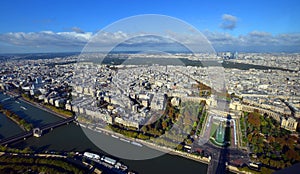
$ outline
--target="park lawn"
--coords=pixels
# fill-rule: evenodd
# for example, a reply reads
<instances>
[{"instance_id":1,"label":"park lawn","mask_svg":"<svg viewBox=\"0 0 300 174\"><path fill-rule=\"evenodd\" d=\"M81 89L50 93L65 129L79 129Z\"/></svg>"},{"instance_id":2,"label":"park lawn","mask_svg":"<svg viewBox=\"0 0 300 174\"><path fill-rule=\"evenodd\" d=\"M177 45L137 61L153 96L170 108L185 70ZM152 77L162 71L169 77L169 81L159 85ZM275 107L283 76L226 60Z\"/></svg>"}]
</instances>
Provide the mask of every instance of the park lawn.
<instances>
[{"instance_id":1,"label":"park lawn","mask_svg":"<svg viewBox=\"0 0 300 174\"><path fill-rule=\"evenodd\" d=\"M214 123L213 122L211 126L210 137L214 137L213 136L215 133L218 127L218 124Z\"/></svg>"}]
</instances>

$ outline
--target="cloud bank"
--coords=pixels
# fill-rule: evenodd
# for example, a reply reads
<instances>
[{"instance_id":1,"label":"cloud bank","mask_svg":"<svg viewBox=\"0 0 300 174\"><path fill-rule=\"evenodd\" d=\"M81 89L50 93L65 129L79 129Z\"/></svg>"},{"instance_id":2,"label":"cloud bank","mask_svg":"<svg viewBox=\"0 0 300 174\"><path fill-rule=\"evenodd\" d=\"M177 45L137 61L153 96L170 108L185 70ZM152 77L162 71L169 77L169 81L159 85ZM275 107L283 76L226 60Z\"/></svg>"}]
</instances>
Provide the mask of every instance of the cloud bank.
<instances>
[{"instance_id":1,"label":"cloud bank","mask_svg":"<svg viewBox=\"0 0 300 174\"><path fill-rule=\"evenodd\" d=\"M70 32L56 32L50 31L32 32L26 33L22 32L8 33L0 34L0 53L33 52L59 52L76 51L80 52L83 48L95 34L88 32L74 31ZM204 31L203 33L215 49L217 51L228 51L251 52L300 52L300 33L290 33L274 35L270 33L258 31L254 31L247 34L235 37L225 32L218 32ZM115 32L105 32L98 34L96 42L101 46L106 46L113 45L124 39L129 39L132 35L121 31ZM197 40L188 39L184 36L180 36L176 38L183 38L181 44L182 42L191 43L201 46ZM143 45L146 41L136 39L134 44L137 45ZM155 45L155 40L150 41ZM149 43L149 37L147 41Z\"/></svg>"},{"instance_id":2,"label":"cloud bank","mask_svg":"<svg viewBox=\"0 0 300 174\"><path fill-rule=\"evenodd\" d=\"M204 34L207 38L212 44L216 50L221 51L231 51L254 52L300 52L300 33L292 33L273 35L270 33L266 32L254 31L249 33L245 35L241 35L237 37L235 37L227 33L205 31Z\"/></svg>"}]
</instances>

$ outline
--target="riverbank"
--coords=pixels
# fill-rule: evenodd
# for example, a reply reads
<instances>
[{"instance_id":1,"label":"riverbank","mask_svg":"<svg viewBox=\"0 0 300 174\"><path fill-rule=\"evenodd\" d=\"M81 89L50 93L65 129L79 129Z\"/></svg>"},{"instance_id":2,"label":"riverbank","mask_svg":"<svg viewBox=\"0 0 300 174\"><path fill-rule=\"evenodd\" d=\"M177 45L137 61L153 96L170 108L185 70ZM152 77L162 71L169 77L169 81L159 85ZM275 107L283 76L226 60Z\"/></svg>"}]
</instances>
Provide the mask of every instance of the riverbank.
<instances>
[{"instance_id":1,"label":"riverbank","mask_svg":"<svg viewBox=\"0 0 300 174\"><path fill-rule=\"evenodd\" d=\"M130 140L132 142L137 142L150 148L161 152L171 154L169 155L174 155L183 157L194 161L206 164L208 164L210 163L210 159L209 158L197 156L195 155L180 151L170 148L158 145L151 142L148 142L143 140L127 137L119 133L115 132L99 127L95 128L101 131L106 133L105 134L118 137L119 139L121 138ZM82 126L92 131L95 131L95 129L93 129L81 123Z\"/></svg>"},{"instance_id":2,"label":"riverbank","mask_svg":"<svg viewBox=\"0 0 300 174\"><path fill-rule=\"evenodd\" d=\"M170 155L175 155L190 159L195 161L207 164L209 164L210 160L209 158L203 157L180 151L170 148L158 145L154 143L141 140L142 139L138 139L130 138L130 140L134 142L138 142L151 148L162 152L172 154ZM55 115L61 118L69 118L69 116L64 115L60 113L55 112L42 104L38 103L26 98L23 96L22 96L18 99L26 103L50 113ZM124 138L128 139L130 137L126 137L123 135L112 131L106 130L108 129L98 128L100 129L111 135L113 135ZM6 92L9 94L13 96L17 96L18 95L12 92ZM91 129L89 129L93 131L95 130Z\"/></svg>"},{"instance_id":3,"label":"riverbank","mask_svg":"<svg viewBox=\"0 0 300 174\"><path fill-rule=\"evenodd\" d=\"M118 159L118 154L113 157L113 154L108 155L104 148L100 148L94 144L90 140L78 125L72 123L68 125L57 128L50 132L45 134L39 138L28 138L25 140L9 145L9 147L16 148L22 148L31 147L34 151L34 153L56 152L61 153L66 152L77 151L81 153L88 151L100 154L104 154ZM194 173L206 173L207 165L196 161L166 153L166 154L145 160L139 160L119 159L123 163L129 166L130 170L146 174L159 173L163 173L163 171L168 170L168 173L182 173L186 172L191 174ZM20 103L15 102L11 99L10 103L13 109L19 110L20 104L26 107L28 110L23 110L27 115L29 120L39 120L41 121L36 123L37 126L51 123L62 119L56 115L55 115L40 109L35 106L30 105L19 100ZM124 142L118 141L109 135L106 135L103 131L103 134L99 134L99 138L108 142L112 141L116 143L115 145L121 148ZM133 145L131 146L132 152L140 151L145 148L146 151L151 151L151 149L145 146L141 147ZM1 95L1 99L8 98L4 95ZM10 121L10 125L14 122ZM156 167L152 168L154 164ZM86 129L85 131L91 131Z\"/></svg>"},{"instance_id":4,"label":"riverbank","mask_svg":"<svg viewBox=\"0 0 300 174\"><path fill-rule=\"evenodd\" d=\"M66 119L64 118L69 118L73 116L73 115L68 114L64 114L58 111L58 110L56 111L49 106L49 107L46 106L40 103L38 103L34 101L32 101L32 99L24 97L24 96L12 91L2 91L4 90L0 91L1 92L3 92L11 96L11 97L15 97L24 102L30 105L38 108L45 111L55 115L57 116Z\"/></svg>"},{"instance_id":5,"label":"riverbank","mask_svg":"<svg viewBox=\"0 0 300 174\"><path fill-rule=\"evenodd\" d=\"M41 104L34 102L23 97L22 97L18 99L30 105L38 108L45 111L55 115L59 117L64 119L69 118L71 117L69 116L67 116L63 114L56 112L55 112L49 108L48 108L45 106Z\"/></svg>"},{"instance_id":6,"label":"riverbank","mask_svg":"<svg viewBox=\"0 0 300 174\"><path fill-rule=\"evenodd\" d=\"M161 152L166 153L170 155L178 156L191 160L198 162L202 164L206 164L206 166L210 162L208 158L198 156L191 154L166 147L158 145L157 145L154 143L145 141L138 139L131 138L130 140L133 142L137 142L146 146L152 149L157 150ZM20 97L19 100L31 105L31 106L36 107L40 109L50 113L61 118L69 118L61 114L57 113L46 107L42 104L40 104L31 100L29 100L23 97ZM117 132L106 130L108 129L102 129L103 132L105 132L110 135L113 135L127 139L129 138L124 136L124 135L116 133ZM89 129L93 131L95 130L91 129Z\"/></svg>"},{"instance_id":7,"label":"riverbank","mask_svg":"<svg viewBox=\"0 0 300 174\"><path fill-rule=\"evenodd\" d=\"M35 154L33 155L29 153L5 153L0 156L0 162L1 164L0 169L0 173L24 173L24 171L30 171L30 173L86 173L92 173L90 165L86 165L79 161L79 156L77 161L65 155L47 154Z\"/></svg>"},{"instance_id":8,"label":"riverbank","mask_svg":"<svg viewBox=\"0 0 300 174\"><path fill-rule=\"evenodd\" d=\"M6 109L1 105L0 106L0 112L15 123L24 131L31 131L33 127L33 125L29 123L28 123L23 119L15 113L11 111Z\"/></svg>"},{"instance_id":9,"label":"riverbank","mask_svg":"<svg viewBox=\"0 0 300 174\"><path fill-rule=\"evenodd\" d=\"M166 147L162 146L149 142L138 139L129 138L133 141L141 143L155 150L162 151L160 152L168 153L172 155L176 155L199 162L203 163L208 164L210 163L210 159L205 157L202 157L188 153L180 151ZM49 108L41 104L34 102L23 97L21 97L20 100L29 104L33 106L53 114L57 116L66 119L64 118L69 118L69 117L56 112L55 112ZM112 135L115 135L119 137L125 138L129 139L123 135L112 131L106 130L108 129L98 128ZM93 131L95 130L91 129L89 129Z\"/></svg>"}]
</instances>

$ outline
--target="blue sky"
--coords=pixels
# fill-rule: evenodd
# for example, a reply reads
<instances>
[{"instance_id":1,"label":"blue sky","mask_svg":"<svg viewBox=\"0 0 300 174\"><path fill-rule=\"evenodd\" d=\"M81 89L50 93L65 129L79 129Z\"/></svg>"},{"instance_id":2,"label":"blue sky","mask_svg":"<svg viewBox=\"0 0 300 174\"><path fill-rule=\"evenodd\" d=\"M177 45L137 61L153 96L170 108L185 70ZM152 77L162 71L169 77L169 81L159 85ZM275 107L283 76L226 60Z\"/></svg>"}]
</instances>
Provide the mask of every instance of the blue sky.
<instances>
[{"instance_id":1,"label":"blue sky","mask_svg":"<svg viewBox=\"0 0 300 174\"><path fill-rule=\"evenodd\" d=\"M298 0L250 1L231 0L193 1L176 1L172 0L162 1L153 0L149 1L125 0L94 1L58 0L26 0L4 0L0 2L0 52L52 52L55 48L51 44L46 46L41 43L42 38L37 39L35 38L45 36L39 32L47 31L51 31L55 37L61 37L56 33L66 32L71 32L84 33L89 32L93 34L104 27L116 21L129 16L144 14L162 14L178 18L187 22L205 34L215 47L217 51L229 50L250 51L262 50L262 46L258 43L250 45L250 41L256 37L262 42L270 42L271 46L263 45L266 52L279 51L300 51L300 21L300 4ZM238 39L241 42L249 41L249 43L243 46L234 44ZM72 48L64 49L68 51L80 50L80 46ZM278 44L271 43L275 40ZM23 40L19 39L21 34ZM43 42L47 42L46 37ZM225 41L220 44L220 40ZM37 45L33 45L35 40ZM27 33L31 33L30 37ZM30 39L26 41L23 39Z\"/></svg>"}]
</instances>

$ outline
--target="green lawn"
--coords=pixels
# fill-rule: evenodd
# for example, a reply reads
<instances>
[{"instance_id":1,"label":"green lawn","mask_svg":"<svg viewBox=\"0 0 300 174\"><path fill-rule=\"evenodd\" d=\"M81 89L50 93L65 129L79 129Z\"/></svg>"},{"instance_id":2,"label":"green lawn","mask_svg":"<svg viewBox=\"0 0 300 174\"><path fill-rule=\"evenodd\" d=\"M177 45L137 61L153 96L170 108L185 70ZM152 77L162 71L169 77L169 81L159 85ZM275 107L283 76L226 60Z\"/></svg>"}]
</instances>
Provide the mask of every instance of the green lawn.
<instances>
[{"instance_id":1,"label":"green lawn","mask_svg":"<svg viewBox=\"0 0 300 174\"><path fill-rule=\"evenodd\" d=\"M217 129L218 125L219 124L214 123L213 122L211 126L210 137L212 137L213 136Z\"/></svg>"}]
</instances>

